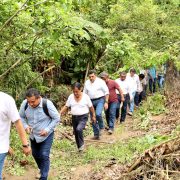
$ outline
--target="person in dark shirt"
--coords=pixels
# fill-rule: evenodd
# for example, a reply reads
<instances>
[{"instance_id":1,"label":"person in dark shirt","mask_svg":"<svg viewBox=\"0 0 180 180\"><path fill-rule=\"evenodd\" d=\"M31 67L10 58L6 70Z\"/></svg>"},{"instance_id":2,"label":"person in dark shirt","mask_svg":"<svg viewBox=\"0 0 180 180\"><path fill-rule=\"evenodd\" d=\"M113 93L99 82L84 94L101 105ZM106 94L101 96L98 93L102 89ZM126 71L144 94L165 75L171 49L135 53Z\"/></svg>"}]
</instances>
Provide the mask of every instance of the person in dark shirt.
<instances>
[{"instance_id":1,"label":"person in dark shirt","mask_svg":"<svg viewBox=\"0 0 180 180\"><path fill-rule=\"evenodd\" d=\"M114 128L114 124L116 117L116 111L118 100L117 93L116 95L116 90L118 90L121 96L122 100L123 103L124 99L123 93L121 89L117 83L113 80L109 79L109 77L108 73L104 72L101 72L99 76L105 81L107 86L108 86L109 92L108 109L105 111L107 124L108 126L108 133L111 134L113 133Z\"/></svg>"}]
</instances>

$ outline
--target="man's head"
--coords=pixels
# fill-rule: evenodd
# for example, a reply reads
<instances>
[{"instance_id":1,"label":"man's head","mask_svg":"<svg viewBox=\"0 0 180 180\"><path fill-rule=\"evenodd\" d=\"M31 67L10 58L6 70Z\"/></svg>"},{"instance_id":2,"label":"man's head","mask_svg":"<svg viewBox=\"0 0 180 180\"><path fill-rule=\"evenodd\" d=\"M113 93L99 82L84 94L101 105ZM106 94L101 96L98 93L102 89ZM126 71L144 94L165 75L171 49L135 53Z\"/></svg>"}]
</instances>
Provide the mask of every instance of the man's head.
<instances>
[{"instance_id":1,"label":"man's head","mask_svg":"<svg viewBox=\"0 0 180 180\"><path fill-rule=\"evenodd\" d=\"M41 99L40 93L37 89L33 88L29 89L28 89L26 93L26 98L28 103L32 108L36 108L39 104Z\"/></svg>"},{"instance_id":2,"label":"man's head","mask_svg":"<svg viewBox=\"0 0 180 180\"><path fill-rule=\"evenodd\" d=\"M121 71L120 76L121 81L124 81L126 78L126 72L122 72Z\"/></svg>"},{"instance_id":3,"label":"man's head","mask_svg":"<svg viewBox=\"0 0 180 180\"><path fill-rule=\"evenodd\" d=\"M79 82L75 82L72 86L72 89L75 97L78 98L79 98L82 92L82 86Z\"/></svg>"},{"instance_id":4,"label":"man's head","mask_svg":"<svg viewBox=\"0 0 180 180\"><path fill-rule=\"evenodd\" d=\"M99 77L105 81L106 83L108 81L108 77L109 77L108 73L104 72L101 72L99 75Z\"/></svg>"},{"instance_id":5,"label":"man's head","mask_svg":"<svg viewBox=\"0 0 180 180\"><path fill-rule=\"evenodd\" d=\"M89 76L90 81L93 83L95 81L96 77L96 71L94 70L90 70L88 74Z\"/></svg>"},{"instance_id":6,"label":"man's head","mask_svg":"<svg viewBox=\"0 0 180 180\"><path fill-rule=\"evenodd\" d=\"M139 74L139 79L140 81L144 79L145 77L145 75L143 74Z\"/></svg>"},{"instance_id":7,"label":"man's head","mask_svg":"<svg viewBox=\"0 0 180 180\"><path fill-rule=\"evenodd\" d=\"M134 68L131 68L130 71L130 76L133 77L135 75L136 71Z\"/></svg>"}]
</instances>

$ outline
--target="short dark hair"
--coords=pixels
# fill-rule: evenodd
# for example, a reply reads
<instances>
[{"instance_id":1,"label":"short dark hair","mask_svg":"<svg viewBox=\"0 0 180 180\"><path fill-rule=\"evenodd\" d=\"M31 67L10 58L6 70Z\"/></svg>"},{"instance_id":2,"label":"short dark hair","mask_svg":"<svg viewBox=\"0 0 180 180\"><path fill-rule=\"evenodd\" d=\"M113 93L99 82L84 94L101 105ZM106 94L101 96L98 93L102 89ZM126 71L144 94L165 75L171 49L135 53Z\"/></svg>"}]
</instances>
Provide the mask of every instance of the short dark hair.
<instances>
[{"instance_id":1,"label":"short dark hair","mask_svg":"<svg viewBox=\"0 0 180 180\"><path fill-rule=\"evenodd\" d=\"M145 75L143 74L139 74L139 78L144 79L145 77Z\"/></svg>"},{"instance_id":2,"label":"short dark hair","mask_svg":"<svg viewBox=\"0 0 180 180\"><path fill-rule=\"evenodd\" d=\"M28 89L26 93L26 97L30 97L35 96L37 98L41 97L40 96L40 93L37 89L33 88L29 88L31 89Z\"/></svg>"},{"instance_id":3,"label":"short dark hair","mask_svg":"<svg viewBox=\"0 0 180 180\"><path fill-rule=\"evenodd\" d=\"M72 87L72 89L78 88L80 91L82 87L81 83L77 82L76 82L74 83L73 83L71 87Z\"/></svg>"},{"instance_id":4,"label":"short dark hair","mask_svg":"<svg viewBox=\"0 0 180 180\"><path fill-rule=\"evenodd\" d=\"M136 73L136 71L133 67L132 69L131 67L130 72Z\"/></svg>"},{"instance_id":5,"label":"short dark hair","mask_svg":"<svg viewBox=\"0 0 180 180\"><path fill-rule=\"evenodd\" d=\"M97 74L96 70L89 70L88 75L93 74L97 75L95 74Z\"/></svg>"},{"instance_id":6,"label":"short dark hair","mask_svg":"<svg viewBox=\"0 0 180 180\"><path fill-rule=\"evenodd\" d=\"M127 73L125 71L121 71L123 72L120 72L120 76L126 76Z\"/></svg>"}]
</instances>

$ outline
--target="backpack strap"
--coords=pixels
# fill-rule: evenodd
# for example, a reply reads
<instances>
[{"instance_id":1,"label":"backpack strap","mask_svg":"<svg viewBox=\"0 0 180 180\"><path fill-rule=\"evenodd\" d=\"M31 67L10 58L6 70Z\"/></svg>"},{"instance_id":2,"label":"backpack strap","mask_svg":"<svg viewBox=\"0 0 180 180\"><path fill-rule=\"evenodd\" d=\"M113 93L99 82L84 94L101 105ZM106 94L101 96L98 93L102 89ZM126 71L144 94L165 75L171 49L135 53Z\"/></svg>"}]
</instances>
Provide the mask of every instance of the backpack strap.
<instances>
[{"instance_id":1,"label":"backpack strap","mask_svg":"<svg viewBox=\"0 0 180 180\"><path fill-rule=\"evenodd\" d=\"M26 100L26 103L24 107L24 111L26 111L28 107L28 102Z\"/></svg>"},{"instance_id":2,"label":"backpack strap","mask_svg":"<svg viewBox=\"0 0 180 180\"><path fill-rule=\"evenodd\" d=\"M43 97L42 102L43 110L46 115L51 118L51 117L48 110L47 103L47 99L44 99Z\"/></svg>"},{"instance_id":3,"label":"backpack strap","mask_svg":"<svg viewBox=\"0 0 180 180\"><path fill-rule=\"evenodd\" d=\"M43 110L46 115L51 118L51 117L48 110L47 103L47 99L43 98L42 99L42 104ZM27 101L24 107L24 111L26 111L28 107L28 103Z\"/></svg>"}]
</instances>

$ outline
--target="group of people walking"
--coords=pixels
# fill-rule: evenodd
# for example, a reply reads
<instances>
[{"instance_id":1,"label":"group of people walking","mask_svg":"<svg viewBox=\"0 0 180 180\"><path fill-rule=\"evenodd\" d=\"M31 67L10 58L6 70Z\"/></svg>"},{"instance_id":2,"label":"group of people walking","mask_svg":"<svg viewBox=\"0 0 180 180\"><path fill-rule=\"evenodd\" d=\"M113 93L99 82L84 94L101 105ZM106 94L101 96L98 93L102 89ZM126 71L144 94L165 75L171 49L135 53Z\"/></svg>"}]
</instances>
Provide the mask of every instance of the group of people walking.
<instances>
[{"instance_id":1,"label":"group of people walking","mask_svg":"<svg viewBox=\"0 0 180 180\"><path fill-rule=\"evenodd\" d=\"M78 82L75 82L72 86L73 93L69 96L65 105L59 112L51 101L41 97L40 92L36 89L32 88L26 91L26 98L22 103L19 112L18 111L14 99L5 93L0 92L0 143L1 141L0 150L0 180L2 180L2 171L5 158L10 148L9 144L10 128L12 121L15 125L22 143L23 152L28 156L32 151L32 155L40 171L40 180L47 180L50 164L49 156L54 136L54 129L59 124L61 115L62 115L70 109L72 116L72 121L73 129L78 150L83 152L84 148L84 144L83 131L89 118L89 112L94 135L93 140L99 140L103 130L104 132L106 129L109 135L114 133L116 118L121 123L125 123L126 115L128 114L132 116L135 106L139 106L139 105L146 95L147 83L147 78L148 76L150 92L154 92L156 88L152 85L155 81L153 70L149 70L147 74L143 73L137 75L136 71L133 67L129 72L130 73L121 72L119 78L115 80L111 80L107 72L103 72L98 75L95 70L90 70L88 75L89 79L85 82L84 87ZM105 113L106 123L104 121L102 115L103 109ZM30 143L29 145L28 141L25 133L29 134Z\"/></svg>"}]
</instances>

